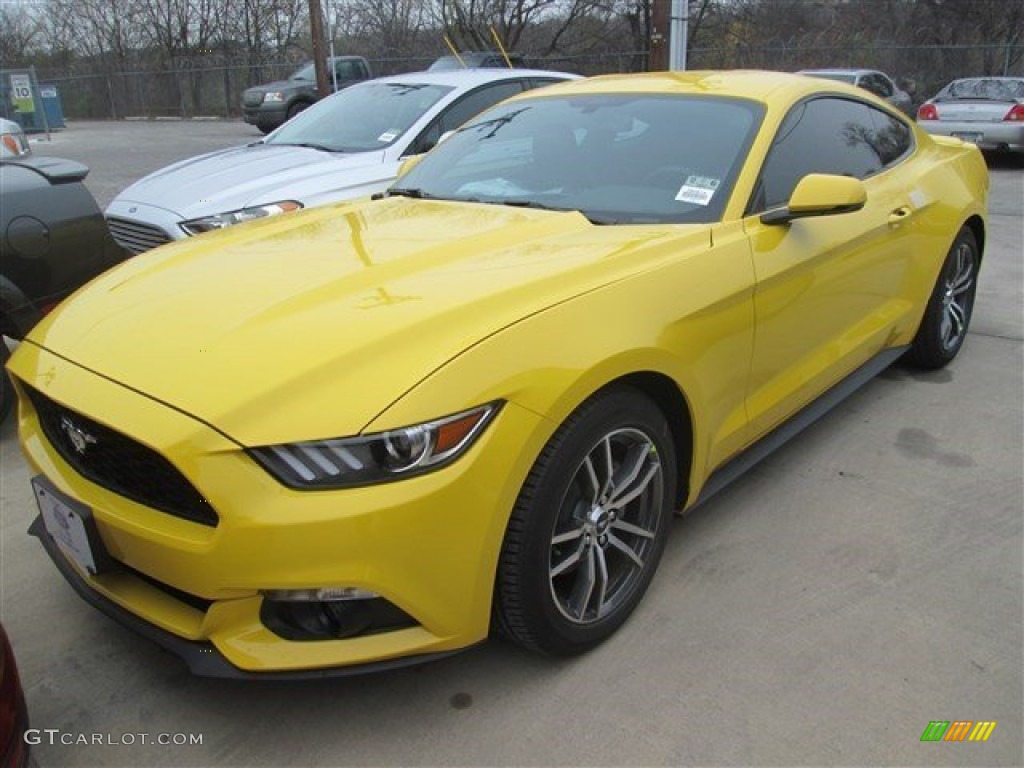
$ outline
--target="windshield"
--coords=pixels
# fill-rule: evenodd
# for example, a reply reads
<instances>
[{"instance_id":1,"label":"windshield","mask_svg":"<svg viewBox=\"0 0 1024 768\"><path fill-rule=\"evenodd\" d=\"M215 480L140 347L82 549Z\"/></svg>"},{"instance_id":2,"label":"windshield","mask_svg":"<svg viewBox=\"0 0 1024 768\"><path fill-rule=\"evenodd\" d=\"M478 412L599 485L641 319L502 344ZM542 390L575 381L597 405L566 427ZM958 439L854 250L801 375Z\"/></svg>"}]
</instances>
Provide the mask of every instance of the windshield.
<instances>
[{"instance_id":1,"label":"windshield","mask_svg":"<svg viewBox=\"0 0 1024 768\"><path fill-rule=\"evenodd\" d=\"M975 78L955 81L946 86L938 95L938 99L972 99L991 100L1011 102L1020 99L1024 99L1024 79L1009 79Z\"/></svg>"},{"instance_id":2,"label":"windshield","mask_svg":"<svg viewBox=\"0 0 1024 768\"><path fill-rule=\"evenodd\" d=\"M392 194L577 211L598 223L709 222L719 220L761 117L761 107L751 102L724 98L653 95L598 94L528 99L507 103L483 114L438 146L394 186Z\"/></svg>"},{"instance_id":3,"label":"windshield","mask_svg":"<svg viewBox=\"0 0 1024 768\"><path fill-rule=\"evenodd\" d=\"M289 80L315 81L315 64L311 61L289 76Z\"/></svg>"},{"instance_id":4,"label":"windshield","mask_svg":"<svg viewBox=\"0 0 1024 768\"><path fill-rule=\"evenodd\" d=\"M334 152L361 152L381 149L395 142L425 113L453 88L441 85L392 82L388 83L372 82L351 86L303 111L267 138L264 143L275 145L308 145Z\"/></svg>"}]
</instances>

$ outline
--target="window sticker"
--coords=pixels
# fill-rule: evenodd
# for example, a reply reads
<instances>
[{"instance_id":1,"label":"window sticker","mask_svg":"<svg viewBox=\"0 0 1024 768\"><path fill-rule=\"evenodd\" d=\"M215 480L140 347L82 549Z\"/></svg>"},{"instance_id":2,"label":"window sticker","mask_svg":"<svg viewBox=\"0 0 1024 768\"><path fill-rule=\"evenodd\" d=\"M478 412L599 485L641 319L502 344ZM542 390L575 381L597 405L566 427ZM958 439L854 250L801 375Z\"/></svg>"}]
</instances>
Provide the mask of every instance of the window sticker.
<instances>
[{"instance_id":1,"label":"window sticker","mask_svg":"<svg viewBox=\"0 0 1024 768\"><path fill-rule=\"evenodd\" d=\"M397 133L393 132L385 132L378 137L378 141L384 143L393 141L398 135Z\"/></svg>"},{"instance_id":2,"label":"window sticker","mask_svg":"<svg viewBox=\"0 0 1024 768\"><path fill-rule=\"evenodd\" d=\"M675 197L677 201L704 206L708 206L720 184L720 179L695 175L690 175Z\"/></svg>"}]
</instances>

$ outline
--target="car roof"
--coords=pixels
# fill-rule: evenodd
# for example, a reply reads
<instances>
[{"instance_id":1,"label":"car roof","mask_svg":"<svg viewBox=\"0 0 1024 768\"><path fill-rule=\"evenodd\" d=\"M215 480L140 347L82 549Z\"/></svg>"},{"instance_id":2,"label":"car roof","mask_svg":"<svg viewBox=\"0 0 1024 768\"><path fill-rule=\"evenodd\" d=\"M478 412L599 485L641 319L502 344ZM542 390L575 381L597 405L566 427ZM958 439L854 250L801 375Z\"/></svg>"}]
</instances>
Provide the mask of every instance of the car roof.
<instances>
[{"instance_id":1,"label":"car roof","mask_svg":"<svg viewBox=\"0 0 1024 768\"><path fill-rule=\"evenodd\" d=\"M1013 76L977 75L958 78L949 82L960 82L980 80L1005 81L1019 81L1024 80L1024 75Z\"/></svg>"},{"instance_id":2,"label":"car roof","mask_svg":"<svg viewBox=\"0 0 1024 768\"><path fill-rule=\"evenodd\" d=\"M826 81L793 73L758 70L708 70L704 71L656 72L599 76L551 85L544 88L542 96L561 94L614 93L672 93L741 98L758 102L766 102L771 94L786 95L796 98L826 91L848 93L863 99L863 91L846 83ZM533 91L514 97L518 99L533 96Z\"/></svg>"},{"instance_id":3,"label":"car roof","mask_svg":"<svg viewBox=\"0 0 1024 768\"><path fill-rule=\"evenodd\" d=\"M799 70L796 74L833 74L856 75L871 73L880 73L880 70L861 68L822 68L818 69L807 69Z\"/></svg>"},{"instance_id":4,"label":"car roof","mask_svg":"<svg viewBox=\"0 0 1024 768\"><path fill-rule=\"evenodd\" d=\"M7 133L14 133L21 132L22 128L17 122L0 117L0 132Z\"/></svg>"},{"instance_id":5,"label":"car roof","mask_svg":"<svg viewBox=\"0 0 1024 768\"><path fill-rule=\"evenodd\" d=\"M411 72L378 78L367 82L432 84L454 87L466 87L509 78L537 77L548 78L579 79L580 76L569 73L546 70L540 70L517 68L496 67L492 68L472 68L453 70Z\"/></svg>"}]
</instances>

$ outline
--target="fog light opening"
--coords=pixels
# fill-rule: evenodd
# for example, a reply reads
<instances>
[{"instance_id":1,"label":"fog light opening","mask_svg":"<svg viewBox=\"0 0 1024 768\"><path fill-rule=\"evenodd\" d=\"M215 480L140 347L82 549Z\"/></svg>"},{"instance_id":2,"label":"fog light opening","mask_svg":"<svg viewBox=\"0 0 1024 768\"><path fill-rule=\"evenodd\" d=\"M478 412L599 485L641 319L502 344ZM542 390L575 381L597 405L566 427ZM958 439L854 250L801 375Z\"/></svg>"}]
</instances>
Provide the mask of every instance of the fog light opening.
<instances>
[{"instance_id":1,"label":"fog light opening","mask_svg":"<svg viewBox=\"0 0 1024 768\"><path fill-rule=\"evenodd\" d=\"M336 640L380 633L414 626L418 623L406 613L375 593L356 588L330 588L303 590L265 590L260 613L261 622L271 631L283 639L297 641Z\"/></svg>"}]
</instances>

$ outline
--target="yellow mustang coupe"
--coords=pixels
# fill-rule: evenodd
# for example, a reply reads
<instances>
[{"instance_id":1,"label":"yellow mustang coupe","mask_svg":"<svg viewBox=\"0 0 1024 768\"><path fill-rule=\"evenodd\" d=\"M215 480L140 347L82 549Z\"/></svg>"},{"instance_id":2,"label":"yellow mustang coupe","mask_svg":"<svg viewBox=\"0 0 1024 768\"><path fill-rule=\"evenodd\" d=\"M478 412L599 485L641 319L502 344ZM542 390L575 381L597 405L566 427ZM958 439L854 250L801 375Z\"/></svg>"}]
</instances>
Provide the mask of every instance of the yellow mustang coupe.
<instances>
[{"instance_id":1,"label":"yellow mustang coupe","mask_svg":"<svg viewBox=\"0 0 1024 768\"><path fill-rule=\"evenodd\" d=\"M105 273L46 318L17 350L9 365L19 393L19 431L41 513L31 529L72 586L90 603L182 656L197 674L230 676L310 676L382 668L446 655L484 640L494 628L527 648L563 655L585 652L607 638L630 616L655 573L673 514L690 509L900 356L923 368L940 368L958 353L967 333L986 233L987 173L979 150L956 139L931 137L879 99L839 83L765 72L695 72L606 77L562 84L515 98L476 118L407 170L383 197L278 216L163 247Z\"/></svg>"}]
</instances>

